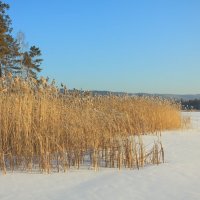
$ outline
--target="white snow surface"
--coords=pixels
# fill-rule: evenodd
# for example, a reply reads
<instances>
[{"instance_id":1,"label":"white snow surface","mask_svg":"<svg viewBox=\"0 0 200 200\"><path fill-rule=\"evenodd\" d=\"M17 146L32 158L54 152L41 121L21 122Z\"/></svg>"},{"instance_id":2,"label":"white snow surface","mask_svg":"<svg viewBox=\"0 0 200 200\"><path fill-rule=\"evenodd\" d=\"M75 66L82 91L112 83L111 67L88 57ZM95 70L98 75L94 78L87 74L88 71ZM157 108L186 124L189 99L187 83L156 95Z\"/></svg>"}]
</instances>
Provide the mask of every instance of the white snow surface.
<instances>
[{"instance_id":1,"label":"white snow surface","mask_svg":"<svg viewBox=\"0 0 200 200\"><path fill-rule=\"evenodd\" d=\"M83 169L81 170L71 170L66 173L38 174L34 174L19 172L9 173L5 176L0 173L0 200L79 200L103 200L129 200L127 199L139 200L200 200L200 112L192 112L190 113L181 113L185 116L191 116L192 124L191 128L187 130L174 131L164 132L161 137L165 152L165 163L157 166L147 166L139 170L122 169L120 172L118 169L107 169L103 168L96 172L92 170ZM153 136L145 136L149 138Z\"/></svg>"}]
</instances>

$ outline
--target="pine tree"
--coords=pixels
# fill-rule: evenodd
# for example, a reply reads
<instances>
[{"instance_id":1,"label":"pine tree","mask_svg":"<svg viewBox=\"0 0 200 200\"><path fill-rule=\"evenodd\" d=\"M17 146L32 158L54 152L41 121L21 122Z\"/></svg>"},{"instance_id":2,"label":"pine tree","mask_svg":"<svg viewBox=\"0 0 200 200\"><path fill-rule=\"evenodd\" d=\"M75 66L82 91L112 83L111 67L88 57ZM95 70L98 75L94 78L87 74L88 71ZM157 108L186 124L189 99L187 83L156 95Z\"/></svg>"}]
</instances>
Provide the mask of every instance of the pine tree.
<instances>
[{"instance_id":1,"label":"pine tree","mask_svg":"<svg viewBox=\"0 0 200 200\"><path fill-rule=\"evenodd\" d=\"M37 73L41 71L42 69L41 70L40 66L42 62L44 60L40 58L41 54L41 52L39 48L34 46L33 46L29 48L31 49L30 50L23 53L22 64L26 72L26 78L30 79L29 78L31 77L37 79Z\"/></svg>"},{"instance_id":2,"label":"pine tree","mask_svg":"<svg viewBox=\"0 0 200 200\"><path fill-rule=\"evenodd\" d=\"M19 54L18 49L19 51L19 47L16 40L13 38L11 34L12 32L11 24L12 24L10 17L6 14L6 12L9 8L9 5L0 1L0 76L1 78L4 73L6 75L7 72L17 70L18 66L17 65L17 57Z\"/></svg>"}]
</instances>

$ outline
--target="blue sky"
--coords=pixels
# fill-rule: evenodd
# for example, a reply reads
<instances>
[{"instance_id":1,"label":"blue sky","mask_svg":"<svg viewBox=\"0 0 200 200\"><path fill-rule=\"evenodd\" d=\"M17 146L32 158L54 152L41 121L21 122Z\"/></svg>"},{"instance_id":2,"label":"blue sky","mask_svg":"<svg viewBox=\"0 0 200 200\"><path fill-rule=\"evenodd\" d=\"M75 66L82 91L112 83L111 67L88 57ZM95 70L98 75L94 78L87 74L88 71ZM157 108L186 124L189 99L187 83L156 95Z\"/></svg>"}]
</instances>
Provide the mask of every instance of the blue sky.
<instances>
[{"instance_id":1,"label":"blue sky","mask_svg":"<svg viewBox=\"0 0 200 200\"><path fill-rule=\"evenodd\" d=\"M70 88L74 88L88 90L103 90L133 92L166 93L177 93L181 94L188 93L192 94L200 93L200 0L107 0L24 0L5 0L11 7L9 13L13 21L14 35L19 31L25 32L26 37L26 41L31 45L39 46L42 51L44 60L42 67L43 71L40 75L48 76L66 84Z\"/></svg>"}]
</instances>

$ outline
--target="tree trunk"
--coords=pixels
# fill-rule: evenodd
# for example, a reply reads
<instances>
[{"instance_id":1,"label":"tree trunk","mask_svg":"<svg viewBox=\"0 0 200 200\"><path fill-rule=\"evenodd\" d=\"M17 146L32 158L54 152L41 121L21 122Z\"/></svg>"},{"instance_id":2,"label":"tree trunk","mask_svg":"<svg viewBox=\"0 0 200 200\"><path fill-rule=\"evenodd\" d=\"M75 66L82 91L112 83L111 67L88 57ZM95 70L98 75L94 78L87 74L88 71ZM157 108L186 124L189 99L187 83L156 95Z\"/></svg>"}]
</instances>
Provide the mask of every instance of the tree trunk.
<instances>
[{"instance_id":1,"label":"tree trunk","mask_svg":"<svg viewBox=\"0 0 200 200\"><path fill-rule=\"evenodd\" d=\"M0 63L0 79L2 76L2 67Z\"/></svg>"}]
</instances>

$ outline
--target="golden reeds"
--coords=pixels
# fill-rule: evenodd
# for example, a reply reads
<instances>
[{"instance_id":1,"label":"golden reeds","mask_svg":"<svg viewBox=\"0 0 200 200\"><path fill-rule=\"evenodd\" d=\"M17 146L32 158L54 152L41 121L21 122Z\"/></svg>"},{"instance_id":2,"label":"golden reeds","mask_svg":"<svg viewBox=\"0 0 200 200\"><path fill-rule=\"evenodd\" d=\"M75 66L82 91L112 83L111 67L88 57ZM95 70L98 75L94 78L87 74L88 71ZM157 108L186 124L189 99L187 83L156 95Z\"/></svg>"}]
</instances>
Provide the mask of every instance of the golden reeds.
<instances>
[{"instance_id":1,"label":"golden reeds","mask_svg":"<svg viewBox=\"0 0 200 200\"><path fill-rule=\"evenodd\" d=\"M71 91L66 90L62 93L56 88L54 83L47 83L47 80L43 78L39 81L33 80L24 80L10 76L1 78L0 83L0 168L5 174L7 170L28 170L26 171L38 170L49 173L52 171L65 171L72 167L79 168L87 165L96 170L100 167L135 168L140 168L147 164L158 164L164 161L164 152L161 142L155 142L150 150L146 150L142 140L142 135L147 134L157 134L164 130L176 129L181 126L181 119L179 111L179 106L175 102L157 98L118 96L95 96L87 92Z\"/></svg>"}]
</instances>

